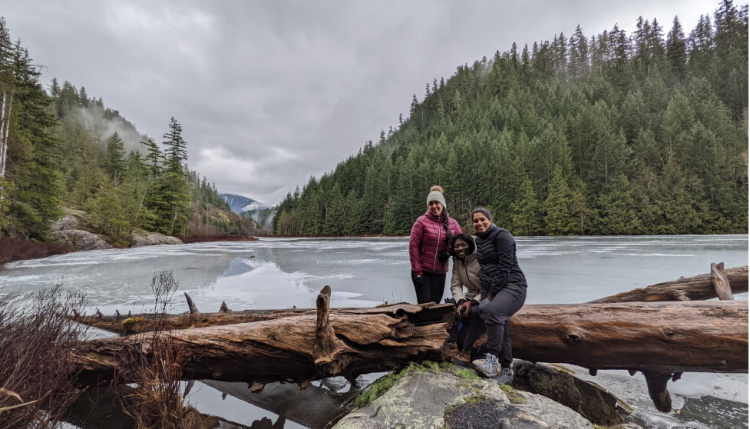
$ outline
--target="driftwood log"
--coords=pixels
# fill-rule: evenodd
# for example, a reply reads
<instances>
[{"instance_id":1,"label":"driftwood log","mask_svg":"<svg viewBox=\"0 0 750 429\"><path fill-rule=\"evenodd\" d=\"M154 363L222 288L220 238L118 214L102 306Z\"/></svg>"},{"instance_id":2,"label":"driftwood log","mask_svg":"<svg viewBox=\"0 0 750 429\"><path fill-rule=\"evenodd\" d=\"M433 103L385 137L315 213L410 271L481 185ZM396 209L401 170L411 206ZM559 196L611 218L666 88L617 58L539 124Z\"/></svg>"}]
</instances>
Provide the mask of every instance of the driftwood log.
<instances>
[{"instance_id":1,"label":"driftwood log","mask_svg":"<svg viewBox=\"0 0 750 429\"><path fill-rule=\"evenodd\" d=\"M153 331L157 319L161 327L172 330L234 324L267 320L273 320L285 317L316 314L316 309L295 309L230 311L224 301L218 312L212 313L201 313L189 295L185 293L186 298L190 309L189 313L170 315L139 314L126 317L120 315L118 310L114 316L103 315L99 312L93 316L75 315L75 319L81 323L102 329L127 335ZM718 297L711 273L687 278L683 278L629 291L590 302L592 303L671 301L705 300ZM733 293L748 292L748 266L726 269L726 277ZM358 314L364 309L358 308L330 309L332 314ZM405 310L415 311L417 306L406 304L399 304Z\"/></svg>"},{"instance_id":2,"label":"driftwood log","mask_svg":"<svg viewBox=\"0 0 750 429\"><path fill-rule=\"evenodd\" d=\"M319 295L317 315L306 314L247 323L180 330L161 333L172 339L172 345L189 350L190 357L183 369L184 379L209 379L225 381L245 381L259 391L265 383L275 381L292 381L305 388L311 380L340 375L352 381L360 374L391 370L413 361L426 360L444 360L447 355L448 329L454 320L453 304L400 305L378 308L349 309L345 312L329 313L330 288L326 287ZM133 378L129 373L129 362L132 357L142 355L149 358L151 335L141 334L125 337L94 340L82 343L75 353L75 359L82 371L78 379L87 384L111 380L117 375L120 381L128 381Z\"/></svg>"},{"instance_id":3,"label":"driftwood log","mask_svg":"<svg viewBox=\"0 0 750 429\"><path fill-rule=\"evenodd\" d=\"M593 301L592 303L636 302L651 301L680 301L703 300L718 298L722 300L734 300L733 294L748 292L748 266L737 267L724 271L724 263L711 263L711 273L654 285L644 288L640 288ZM656 408L661 411L668 413L671 409L671 397L667 388L667 384L669 380L675 381L680 378L682 372L665 372L643 371L646 381L649 394ZM633 369L629 369L631 376L637 372Z\"/></svg>"},{"instance_id":4,"label":"driftwood log","mask_svg":"<svg viewBox=\"0 0 750 429\"><path fill-rule=\"evenodd\" d=\"M709 273L688 278L683 278L673 281L665 282L643 288L636 289L592 301L592 303L639 302L662 301L677 301L706 300L718 297L717 291L714 285L713 274ZM729 295L748 292L748 266L726 269L726 279L728 283L725 287L730 288ZM723 270L723 262L721 265Z\"/></svg>"},{"instance_id":5,"label":"driftwood log","mask_svg":"<svg viewBox=\"0 0 750 429\"><path fill-rule=\"evenodd\" d=\"M711 273L713 285L717 295L720 300L734 300L733 292L731 286L731 284L725 271L723 262L718 264L712 263L711 266Z\"/></svg>"},{"instance_id":6,"label":"driftwood log","mask_svg":"<svg viewBox=\"0 0 750 429\"><path fill-rule=\"evenodd\" d=\"M242 381L259 385L274 381L291 381L306 387L311 380L339 375L353 381L357 375L394 369L415 360L446 360L448 353L447 330L453 320L453 305L395 306L331 314L327 308L331 289L327 287L319 294L317 315L302 315L248 323L181 330L164 333L174 339L175 346L189 348L191 358L184 367L184 378ZM527 305L511 319L515 357L536 362L569 363L593 369L628 369L660 374L673 374L685 371L712 372L746 372L748 365L748 306L746 301L719 302L585 304L579 305ZM128 380L128 362L122 358L139 352L148 356L150 334L95 340L83 343L75 354L84 381L93 382L112 379L117 371L123 382Z\"/></svg>"}]
</instances>

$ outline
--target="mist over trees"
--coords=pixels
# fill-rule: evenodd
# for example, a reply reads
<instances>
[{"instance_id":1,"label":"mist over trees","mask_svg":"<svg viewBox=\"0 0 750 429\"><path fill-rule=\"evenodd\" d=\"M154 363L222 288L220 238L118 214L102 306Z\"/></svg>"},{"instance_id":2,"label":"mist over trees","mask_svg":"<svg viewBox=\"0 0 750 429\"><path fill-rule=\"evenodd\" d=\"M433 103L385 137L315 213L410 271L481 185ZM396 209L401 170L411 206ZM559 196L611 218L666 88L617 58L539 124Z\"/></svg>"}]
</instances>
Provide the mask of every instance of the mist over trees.
<instances>
[{"instance_id":1,"label":"mist over trees","mask_svg":"<svg viewBox=\"0 0 750 429\"><path fill-rule=\"evenodd\" d=\"M508 51L458 67L452 77L428 82L422 103L414 94L408 116L399 114L398 127L381 132L377 142L368 141L361 150L318 179L313 177L279 203L273 223L275 233L286 235L408 234L415 219L426 211L425 198L431 185L440 184L445 188L449 213L468 228L470 210L480 204L492 209L498 224L520 235L747 233L748 188L747 181L748 8L724 0L712 16L704 15L688 34L676 16L666 29L658 21L639 18L636 31L629 35L617 26L598 35L586 36L579 25L572 34L555 34L552 40L521 47L514 43Z\"/></svg>"},{"instance_id":2,"label":"mist over trees","mask_svg":"<svg viewBox=\"0 0 750 429\"><path fill-rule=\"evenodd\" d=\"M187 144L182 136L182 125L172 117L160 142L138 133L135 127L115 110L106 107L101 98L90 97L85 88L53 79L46 91L41 85L39 70L20 41L12 42L5 20L0 17L0 98L4 100L1 114L7 138L0 140L4 173L0 178L0 236L7 234L44 241L51 223L63 216L63 207L87 211L96 230L111 237L116 244L126 245L131 229L139 228L171 235L188 235L192 233L246 233L252 229L252 222L236 216L233 221L217 212L229 209L212 183L187 167Z\"/></svg>"}]
</instances>

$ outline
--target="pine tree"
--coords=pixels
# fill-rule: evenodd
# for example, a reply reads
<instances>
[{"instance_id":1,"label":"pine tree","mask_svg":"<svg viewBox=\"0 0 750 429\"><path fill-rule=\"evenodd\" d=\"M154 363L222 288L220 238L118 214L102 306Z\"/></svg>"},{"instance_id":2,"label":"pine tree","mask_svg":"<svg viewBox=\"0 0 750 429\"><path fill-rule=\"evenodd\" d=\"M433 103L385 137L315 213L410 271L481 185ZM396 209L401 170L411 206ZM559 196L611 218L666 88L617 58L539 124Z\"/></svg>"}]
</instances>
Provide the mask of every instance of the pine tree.
<instances>
[{"instance_id":1,"label":"pine tree","mask_svg":"<svg viewBox=\"0 0 750 429\"><path fill-rule=\"evenodd\" d=\"M121 182L127 167L127 163L125 157L124 143L116 131L107 141L106 150L105 169L113 182L113 186L117 187L118 183Z\"/></svg>"},{"instance_id":2,"label":"pine tree","mask_svg":"<svg viewBox=\"0 0 750 429\"><path fill-rule=\"evenodd\" d=\"M511 210L513 214L511 228L514 235L522 235L527 236L536 235L540 229L539 220L539 205L536 193L534 190L532 181L527 176L523 180L518 198L511 206Z\"/></svg>"},{"instance_id":3,"label":"pine tree","mask_svg":"<svg viewBox=\"0 0 750 429\"><path fill-rule=\"evenodd\" d=\"M150 138L140 143L146 146L147 154L145 158L146 161L151 174L151 179L154 180L161 174L162 167L161 167L163 160L163 155L157 144Z\"/></svg>"},{"instance_id":4,"label":"pine tree","mask_svg":"<svg viewBox=\"0 0 750 429\"><path fill-rule=\"evenodd\" d=\"M557 166L554 171L552 180L550 184L548 195L543 205L543 209L545 213L545 229L549 235L565 235L572 234L576 229L576 222L572 212L571 201L571 193L561 167Z\"/></svg>"},{"instance_id":5,"label":"pine tree","mask_svg":"<svg viewBox=\"0 0 750 429\"><path fill-rule=\"evenodd\" d=\"M679 80L684 79L687 59L685 36L679 20L676 15L673 22L673 26L667 37L667 42L666 55L673 74Z\"/></svg>"},{"instance_id":6,"label":"pine tree","mask_svg":"<svg viewBox=\"0 0 750 429\"><path fill-rule=\"evenodd\" d=\"M595 225L597 233L608 235L630 235L640 233L640 221L637 215L636 209L637 205L633 197L633 190L625 175L619 175L617 179L608 184L604 191L599 194L597 199L598 213Z\"/></svg>"}]
</instances>

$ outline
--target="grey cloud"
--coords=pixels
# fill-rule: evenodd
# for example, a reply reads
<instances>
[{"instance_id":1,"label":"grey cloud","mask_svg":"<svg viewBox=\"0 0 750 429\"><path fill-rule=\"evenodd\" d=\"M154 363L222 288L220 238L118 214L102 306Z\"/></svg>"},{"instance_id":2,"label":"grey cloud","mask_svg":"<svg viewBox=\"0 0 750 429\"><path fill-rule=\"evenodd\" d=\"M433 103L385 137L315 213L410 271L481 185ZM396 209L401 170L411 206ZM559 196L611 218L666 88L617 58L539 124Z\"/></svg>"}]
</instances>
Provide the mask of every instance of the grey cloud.
<instances>
[{"instance_id":1,"label":"grey cloud","mask_svg":"<svg viewBox=\"0 0 750 429\"><path fill-rule=\"evenodd\" d=\"M396 125L399 112L407 114L413 92L422 100L426 82L452 75L458 66L508 49L514 40L521 47L563 32L569 36L580 23L587 37L617 24L631 31L638 16L658 19L667 30L674 15L679 15L686 30L692 28L700 14L715 10L715 0L630 1L617 3L594 1L558 2L439 1L381 2L328 1L307 2L287 1L226 2L170 1L156 2L130 1L116 2L31 0L4 4L2 11L14 37L21 37L35 61L46 66L45 77L71 81L78 86L85 85L90 95L102 96L107 106L119 110L143 132L159 140L172 115L183 124L184 136L189 144L189 165L215 182L221 191L242 194L273 205L297 185L334 168L338 162L357 151L368 139L376 140L381 129Z\"/></svg>"}]
</instances>

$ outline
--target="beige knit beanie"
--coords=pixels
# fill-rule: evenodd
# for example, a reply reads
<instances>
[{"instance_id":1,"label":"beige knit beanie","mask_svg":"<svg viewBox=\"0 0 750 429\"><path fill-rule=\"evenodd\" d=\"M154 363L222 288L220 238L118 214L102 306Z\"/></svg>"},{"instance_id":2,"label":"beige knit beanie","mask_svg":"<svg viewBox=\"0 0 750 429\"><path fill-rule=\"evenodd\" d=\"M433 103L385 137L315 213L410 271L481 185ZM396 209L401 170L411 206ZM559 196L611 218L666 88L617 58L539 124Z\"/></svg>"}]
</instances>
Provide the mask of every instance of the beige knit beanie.
<instances>
[{"instance_id":1,"label":"beige knit beanie","mask_svg":"<svg viewBox=\"0 0 750 429\"><path fill-rule=\"evenodd\" d=\"M431 201L436 201L441 203L443 207L447 210L447 207L445 199L443 195L444 191L442 187L436 185L431 187L430 192L427 197L427 202L428 208Z\"/></svg>"}]
</instances>

